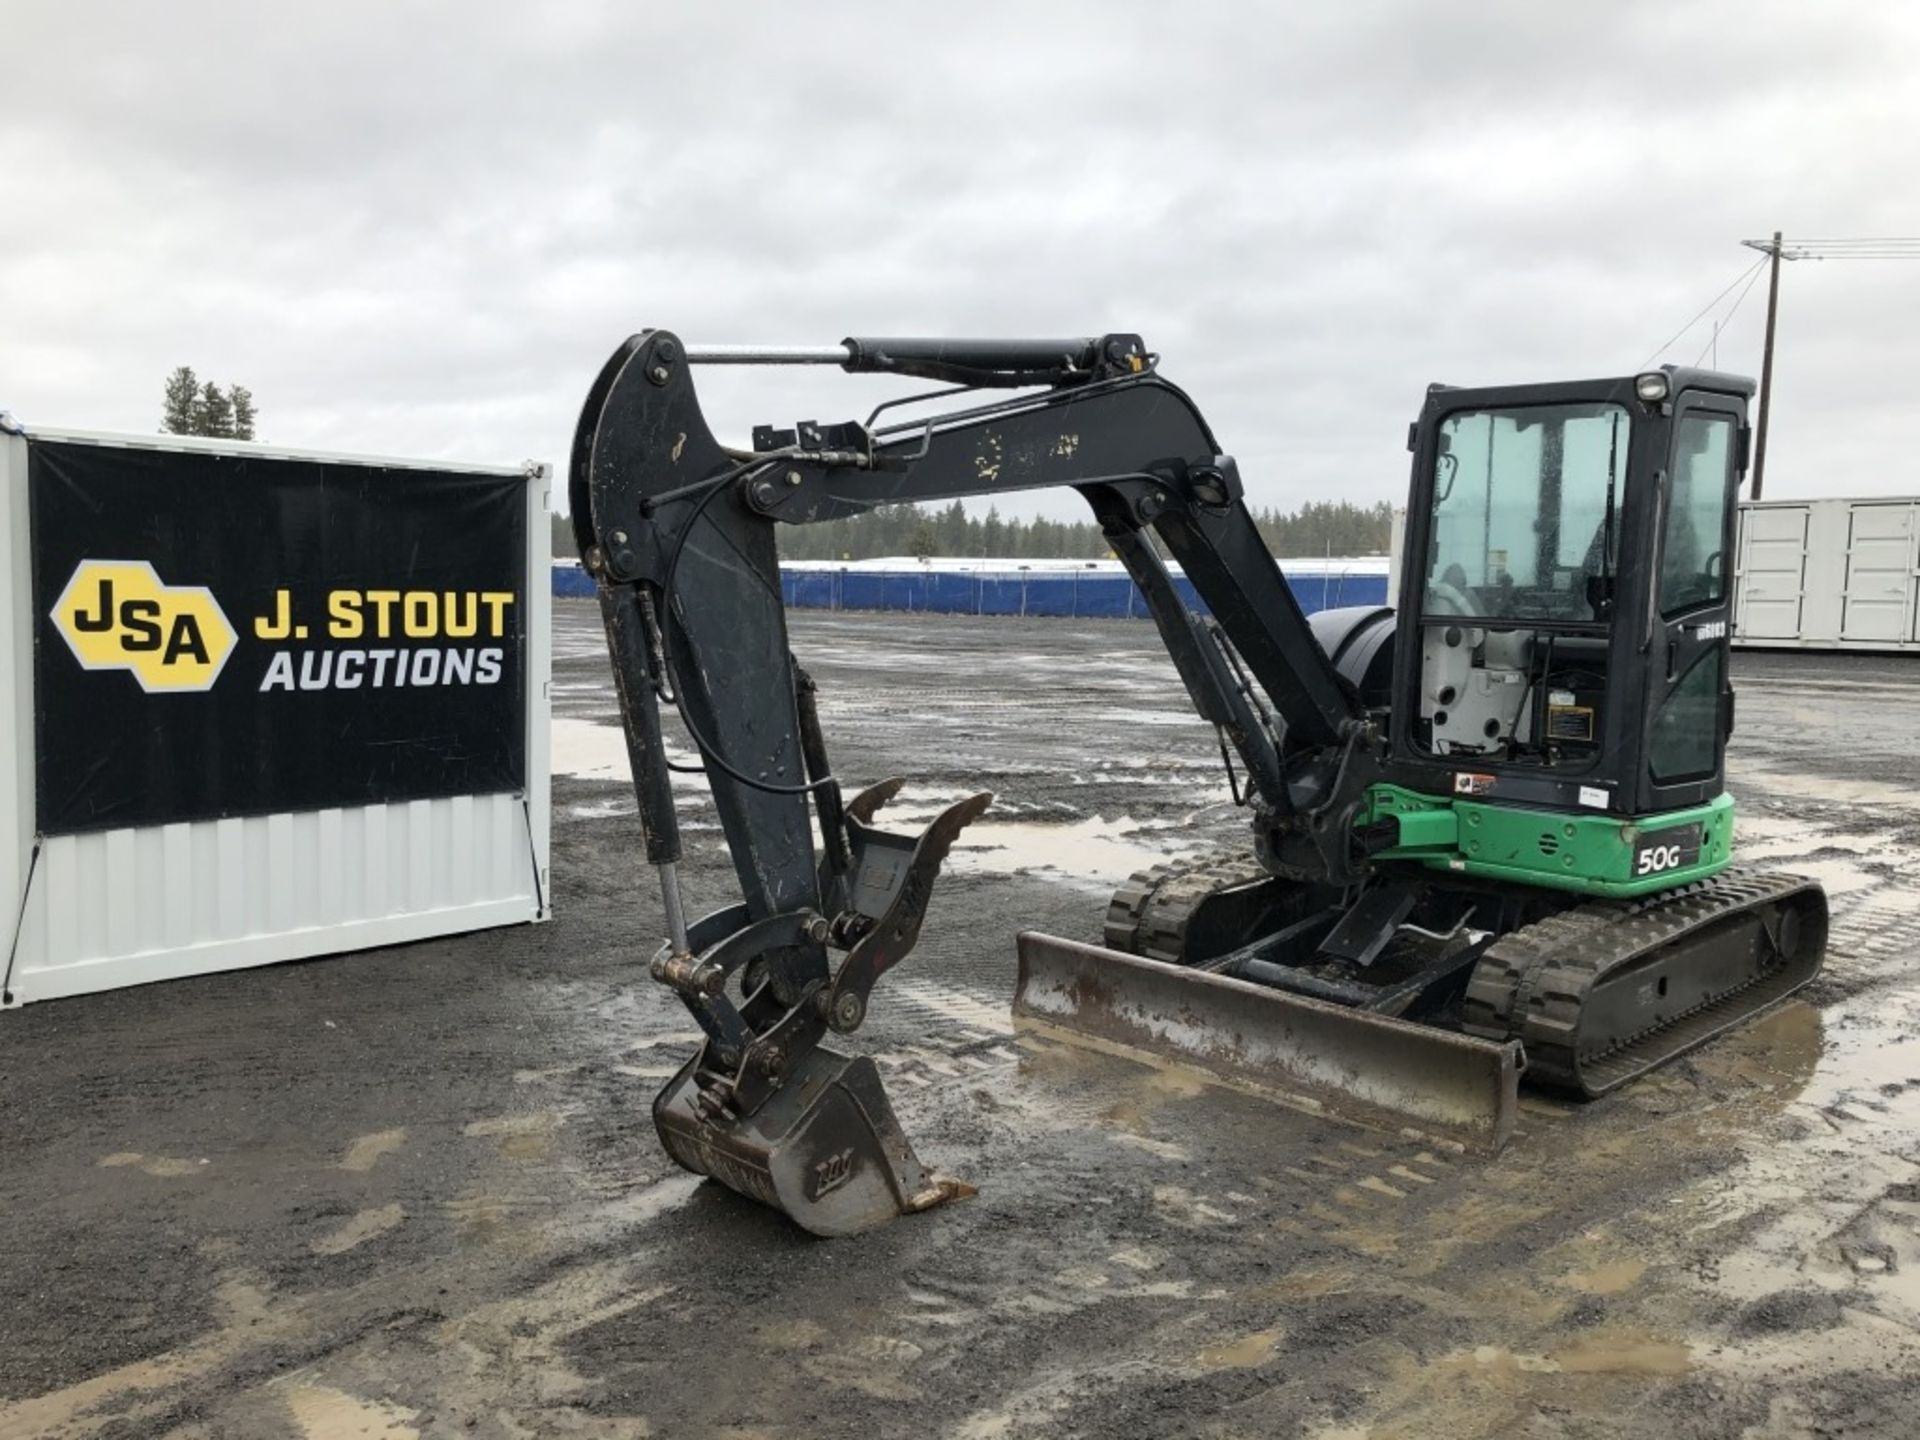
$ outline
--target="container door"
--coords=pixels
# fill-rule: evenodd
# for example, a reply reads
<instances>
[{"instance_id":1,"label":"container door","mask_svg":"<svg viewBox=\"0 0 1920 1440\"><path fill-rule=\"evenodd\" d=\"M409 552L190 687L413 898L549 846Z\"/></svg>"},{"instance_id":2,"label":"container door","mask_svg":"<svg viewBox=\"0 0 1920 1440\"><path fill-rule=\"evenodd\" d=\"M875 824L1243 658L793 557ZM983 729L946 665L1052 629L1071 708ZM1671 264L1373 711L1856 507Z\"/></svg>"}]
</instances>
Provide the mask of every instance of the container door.
<instances>
[{"instance_id":1,"label":"container door","mask_svg":"<svg viewBox=\"0 0 1920 1440\"><path fill-rule=\"evenodd\" d=\"M1795 640L1800 639L1805 582L1809 512L1806 507L1751 507L1744 512L1741 533L1740 582L1736 612L1738 637L1747 640Z\"/></svg>"},{"instance_id":2,"label":"container door","mask_svg":"<svg viewBox=\"0 0 1920 1440\"><path fill-rule=\"evenodd\" d=\"M1851 506L1841 639L1853 641L1903 642L1913 637L1914 593L1914 506L1909 503L1864 503Z\"/></svg>"}]
</instances>

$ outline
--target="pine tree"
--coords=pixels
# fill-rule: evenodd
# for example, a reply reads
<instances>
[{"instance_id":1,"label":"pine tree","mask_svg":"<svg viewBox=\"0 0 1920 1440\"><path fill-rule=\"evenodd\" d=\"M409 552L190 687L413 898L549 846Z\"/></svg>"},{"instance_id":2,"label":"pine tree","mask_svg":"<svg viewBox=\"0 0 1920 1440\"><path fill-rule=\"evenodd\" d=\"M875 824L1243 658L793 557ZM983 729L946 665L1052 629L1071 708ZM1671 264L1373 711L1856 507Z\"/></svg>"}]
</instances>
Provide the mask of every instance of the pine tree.
<instances>
[{"instance_id":1,"label":"pine tree","mask_svg":"<svg viewBox=\"0 0 1920 1440\"><path fill-rule=\"evenodd\" d=\"M197 433L195 427L199 388L197 377L191 366L179 366L165 381L162 427L162 433L185 435Z\"/></svg>"},{"instance_id":2,"label":"pine tree","mask_svg":"<svg viewBox=\"0 0 1920 1440\"><path fill-rule=\"evenodd\" d=\"M911 533L908 542L909 553L913 554L916 558L924 560L940 552L933 523L925 518L921 518Z\"/></svg>"},{"instance_id":3,"label":"pine tree","mask_svg":"<svg viewBox=\"0 0 1920 1440\"><path fill-rule=\"evenodd\" d=\"M969 542L971 538L970 523L963 502L957 499L938 514L935 523L935 533L940 553L951 556L964 556L970 553Z\"/></svg>"},{"instance_id":4,"label":"pine tree","mask_svg":"<svg viewBox=\"0 0 1920 1440\"><path fill-rule=\"evenodd\" d=\"M165 380L162 425L162 433L246 440L256 439L257 409L250 389L237 383L224 392L214 382L201 383L191 366L179 366Z\"/></svg>"},{"instance_id":5,"label":"pine tree","mask_svg":"<svg viewBox=\"0 0 1920 1440\"><path fill-rule=\"evenodd\" d=\"M245 441L255 440L256 411L250 389L235 382L229 390L233 417L233 438Z\"/></svg>"},{"instance_id":6,"label":"pine tree","mask_svg":"<svg viewBox=\"0 0 1920 1440\"><path fill-rule=\"evenodd\" d=\"M202 386L196 413L196 434L214 438L233 438L235 414L231 397L210 380Z\"/></svg>"}]
</instances>

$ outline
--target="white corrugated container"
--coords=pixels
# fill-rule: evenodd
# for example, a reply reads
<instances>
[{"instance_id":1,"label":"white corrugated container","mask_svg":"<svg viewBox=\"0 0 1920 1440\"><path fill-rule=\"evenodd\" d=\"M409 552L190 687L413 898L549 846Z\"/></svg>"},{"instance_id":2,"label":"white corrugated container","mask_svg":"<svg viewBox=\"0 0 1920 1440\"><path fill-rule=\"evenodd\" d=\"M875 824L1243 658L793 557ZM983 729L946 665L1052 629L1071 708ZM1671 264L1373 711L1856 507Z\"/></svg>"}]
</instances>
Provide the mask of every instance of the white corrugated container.
<instances>
[{"instance_id":1,"label":"white corrugated container","mask_svg":"<svg viewBox=\"0 0 1920 1440\"><path fill-rule=\"evenodd\" d=\"M1755 501L1743 506L1736 569L1735 644L1753 647L1920 652L1920 497Z\"/></svg>"},{"instance_id":2,"label":"white corrugated container","mask_svg":"<svg viewBox=\"0 0 1920 1440\"><path fill-rule=\"evenodd\" d=\"M544 919L548 913L550 622L548 466L485 467L295 450L183 438L35 431L37 438L159 450L229 451L257 457L518 477L526 480L525 790L516 794L472 795L43 836L37 834L34 759L34 626L26 440L0 433L0 552L6 556L0 670L11 693L0 709L0 900L9 907L0 1004L10 1007L50 998Z\"/></svg>"},{"instance_id":3,"label":"white corrugated container","mask_svg":"<svg viewBox=\"0 0 1920 1440\"><path fill-rule=\"evenodd\" d=\"M1920 497L1747 501L1740 506L1735 566L1734 645L1751 648L1791 648L1872 651L1920 651ZM1405 513L1395 510L1389 601L1397 603Z\"/></svg>"}]
</instances>

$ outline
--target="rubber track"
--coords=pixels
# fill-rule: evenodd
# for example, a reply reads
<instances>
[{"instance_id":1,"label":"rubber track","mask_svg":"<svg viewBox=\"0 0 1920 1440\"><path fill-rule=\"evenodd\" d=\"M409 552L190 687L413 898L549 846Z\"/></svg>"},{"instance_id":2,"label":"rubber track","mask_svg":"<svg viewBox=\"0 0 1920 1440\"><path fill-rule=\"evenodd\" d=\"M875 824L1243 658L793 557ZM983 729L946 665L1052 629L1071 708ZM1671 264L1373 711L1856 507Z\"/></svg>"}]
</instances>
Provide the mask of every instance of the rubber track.
<instances>
[{"instance_id":1,"label":"rubber track","mask_svg":"<svg viewBox=\"0 0 1920 1440\"><path fill-rule=\"evenodd\" d=\"M1185 860L1164 862L1132 876L1115 894L1108 907L1103 940L1110 949L1176 964L1183 963L1187 927L1202 903L1215 894L1272 877L1256 858L1244 851L1219 850Z\"/></svg>"},{"instance_id":2,"label":"rubber track","mask_svg":"<svg viewBox=\"0 0 1920 1440\"><path fill-rule=\"evenodd\" d=\"M1530 1080L1591 1097L1607 1093L1731 1027L1803 986L1819 971L1822 945L1807 944L1794 963L1776 965L1739 987L1653 1027L1598 1048L1582 1042L1581 1017L1588 998L1610 976L1710 924L1804 896L1818 897L1824 928L1825 900L1816 883L1792 874L1734 867L1706 881L1642 900L1586 904L1515 931L1493 944L1477 964L1463 1003L1463 1029L1488 1038L1522 1040Z\"/></svg>"}]
</instances>

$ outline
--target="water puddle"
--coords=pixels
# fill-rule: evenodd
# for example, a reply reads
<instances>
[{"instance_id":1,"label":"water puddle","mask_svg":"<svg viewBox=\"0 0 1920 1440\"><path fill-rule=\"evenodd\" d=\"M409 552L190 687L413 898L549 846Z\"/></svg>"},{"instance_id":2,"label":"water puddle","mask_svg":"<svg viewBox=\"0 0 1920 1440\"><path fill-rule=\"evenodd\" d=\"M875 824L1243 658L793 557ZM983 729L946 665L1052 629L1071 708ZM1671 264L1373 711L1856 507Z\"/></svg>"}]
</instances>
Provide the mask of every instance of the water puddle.
<instances>
[{"instance_id":1,"label":"water puddle","mask_svg":"<svg viewBox=\"0 0 1920 1440\"><path fill-rule=\"evenodd\" d=\"M1844 831L1800 821L1786 821L1771 817L1751 817L1741 814L1736 821L1736 847L1742 860L1758 860L1805 854L1830 849L1895 861L1910 858L1911 852L1895 847L1897 832L1889 830L1867 831Z\"/></svg>"},{"instance_id":2,"label":"water puddle","mask_svg":"<svg viewBox=\"0 0 1920 1440\"><path fill-rule=\"evenodd\" d=\"M1691 1353L1688 1345L1631 1334L1592 1336L1546 1354L1519 1353L1503 1345L1484 1345L1446 1357L1441 1363L1508 1375L1531 1374L1612 1374L1678 1376L1691 1369Z\"/></svg>"},{"instance_id":3,"label":"water puddle","mask_svg":"<svg viewBox=\"0 0 1920 1440\"><path fill-rule=\"evenodd\" d=\"M1252 1333L1235 1341L1201 1350L1195 1359L1200 1369L1210 1371L1257 1367L1272 1358L1282 1334L1277 1328Z\"/></svg>"},{"instance_id":4,"label":"water puddle","mask_svg":"<svg viewBox=\"0 0 1920 1440\"><path fill-rule=\"evenodd\" d=\"M956 869L1003 875L1024 870L1048 871L1105 883L1120 883L1132 874L1166 860L1191 855L1201 847L1195 838L1174 839L1145 824L1095 817L1071 823L981 821L965 829L955 846L951 862Z\"/></svg>"},{"instance_id":5,"label":"water puddle","mask_svg":"<svg viewBox=\"0 0 1920 1440\"><path fill-rule=\"evenodd\" d=\"M1920 796L1911 785L1896 781L1849 780L1824 774L1812 767L1800 773L1770 771L1742 764L1731 777L1737 793L1753 789L1775 795L1785 795L1838 803L1880 805L1902 809L1920 808Z\"/></svg>"},{"instance_id":6,"label":"water puddle","mask_svg":"<svg viewBox=\"0 0 1920 1440\"><path fill-rule=\"evenodd\" d=\"M338 1163L338 1168L352 1172L364 1173L371 1170L381 1158L401 1148L406 1140L407 1132L405 1128L396 1128L357 1136L347 1147Z\"/></svg>"},{"instance_id":7,"label":"water puddle","mask_svg":"<svg viewBox=\"0 0 1920 1440\"><path fill-rule=\"evenodd\" d=\"M1863 869L1854 861L1843 859L1817 859L1790 858L1782 860L1779 869L1817 881L1831 900L1873 889L1885 883L1881 877Z\"/></svg>"},{"instance_id":8,"label":"water puddle","mask_svg":"<svg viewBox=\"0 0 1920 1440\"><path fill-rule=\"evenodd\" d=\"M571 819L598 820L637 814L637 804L632 799L614 799L581 803L567 807L566 813Z\"/></svg>"},{"instance_id":9,"label":"water puddle","mask_svg":"<svg viewBox=\"0 0 1920 1440\"><path fill-rule=\"evenodd\" d=\"M1686 1344L1628 1336L1619 1338L1593 1337L1555 1351L1549 1357L1563 1374L1619 1374L1673 1376L1684 1374L1691 1368L1690 1350Z\"/></svg>"},{"instance_id":10,"label":"water puddle","mask_svg":"<svg viewBox=\"0 0 1920 1440\"><path fill-rule=\"evenodd\" d=\"M591 720L555 717L550 722L550 768L553 773L593 779L630 780L631 776L623 730Z\"/></svg>"},{"instance_id":11,"label":"water puddle","mask_svg":"<svg viewBox=\"0 0 1920 1440\"><path fill-rule=\"evenodd\" d=\"M1920 1327L1920 1164L1908 1156L1920 1122L1920 995L1883 992L1855 997L1818 1017L1810 1035L1797 1036L1780 1025L1796 1006L1763 1020L1777 1041L1811 1043L1816 1053L1805 1075L1786 1092L1783 1112L1757 1141L1751 1117L1736 1107L1702 1125L1740 1138L1746 1156L1711 1195L1695 1199L1692 1232L1702 1239L1739 1235L1739 1244L1721 1247L1712 1278L1714 1288L1735 1299L1787 1317L1774 1328L1799 1330L1790 1320L1810 1297L1833 1296L1845 1302L1849 1329L1863 1324ZM1790 1043L1782 1065L1789 1074L1807 1062Z\"/></svg>"},{"instance_id":12,"label":"water puddle","mask_svg":"<svg viewBox=\"0 0 1920 1440\"><path fill-rule=\"evenodd\" d=\"M624 729L594 720L554 716L550 722L550 772L575 778L632 782ZM669 743L666 747L668 759L676 764L689 765L697 763L698 757ZM674 774L672 784L705 790L705 780L697 775Z\"/></svg>"},{"instance_id":13,"label":"water puddle","mask_svg":"<svg viewBox=\"0 0 1920 1440\"><path fill-rule=\"evenodd\" d=\"M1612 1295L1622 1293L1637 1284L1646 1271L1646 1263L1638 1260L1624 1260L1598 1266L1590 1270L1566 1276L1566 1283L1572 1288L1586 1294L1597 1295Z\"/></svg>"},{"instance_id":14,"label":"water puddle","mask_svg":"<svg viewBox=\"0 0 1920 1440\"><path fill-rule=\"evenodd\" d=\"M417 1440L421 1432L410 1423L419 1412L383 1401L362 1399L333 1388L304 1383L287 1392L287 1407L302 1436L310 1440L328 1440L351 1436L383 1437L387 1440Z\"/></svg>"},{"instance_id":15,"label":"water puddle","mask_svg":"<svg viewBox=\"0 0 1920 1440\"><path fill-rule=\"evenodd\" d=\"M405 1218L403 1207L396 1202L385 1206L358 1212L335 1230L311 1242L310 1248L316 1255L331 1256L342 1254L401 1225Z\"/></svg>"},{"instance_id":16,"label":"water puddle","mask_svg":"<svg viewBox=\"0 0 1920 1440\"><path fill-rule=\"evenodd\" d=\"M1109 707L1102 711L1102 724L1115 723L1126 726L1138 726L1151 728L1204 727L1210 723L1191 710L1183 711L1120 707Z\"/></svg>"},{"instance_id":17,"label":"water puddle","mask_svg":"<svg viewBox=\"0 0 1920 1440\"><path fill-rule=\"evenodd\" d=\"M96 1165L106 1168L119 1168L134 1167L148 1175L160 1178L176 1178L195 1174L210 1162L206 1159L145 1155L139 1152L115 1152L99 1159Z\"/></svg>"}]
</instances>

